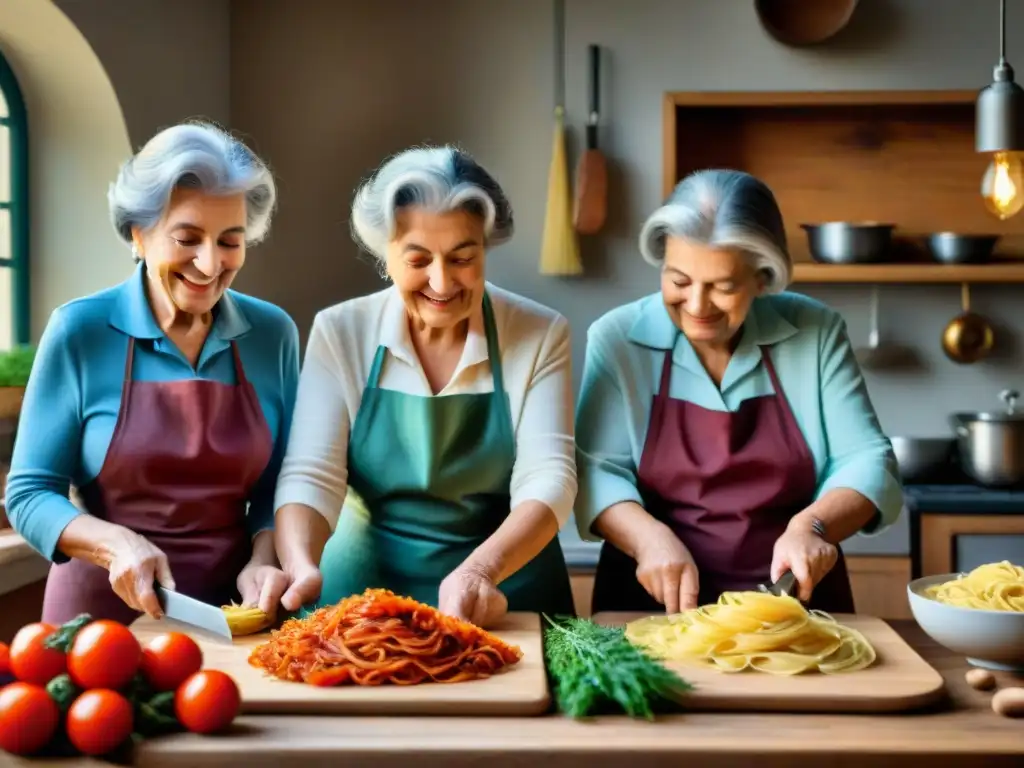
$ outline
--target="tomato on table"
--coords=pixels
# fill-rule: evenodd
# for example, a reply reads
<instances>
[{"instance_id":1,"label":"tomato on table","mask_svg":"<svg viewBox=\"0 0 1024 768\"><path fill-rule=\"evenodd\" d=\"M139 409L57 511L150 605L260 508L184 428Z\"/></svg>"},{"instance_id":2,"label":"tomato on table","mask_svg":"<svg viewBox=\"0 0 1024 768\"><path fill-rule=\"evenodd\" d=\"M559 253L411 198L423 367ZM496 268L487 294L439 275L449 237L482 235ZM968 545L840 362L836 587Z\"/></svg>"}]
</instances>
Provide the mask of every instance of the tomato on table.
<instances>
[{"instance_id":1,"label":"tomato on table","mask_svg":"<svg viewBox=\"0 0 1024 768\"><path fill-rule=\"evenodd\" d=\"M180 723L191 732L204 734L211 733L225 729L236 717L240 708L241 698L237 684L230 676L218 670L203 670L189 677L177 690L175 696L175 713Z\"/></svg>"},{"instance_id":2,"label":"tomato on table","mask_svg":"<svg viewBox=\"0 0 1024 768\"><path fill-rule=\"evenodd\" d=\"M200 647L191 637L179 632L166 632L155 637L144 647L142 659L142 671L145 678L156 691L171 691L176 689L187 679L202 669L203 657Z\"/></svg>"},{"instance_id":3,"label":"tomato on table","mask_svg":"<svg viewBox=\"0 0 1024 768\"><path fill-rule=\"evenodd\" d=\"M76 633L67 656L67 665L72 681L82 689L119 689L128 683L139 669L142 656L142 649L134 634L123 624L107 620L99 620L89 623Z\"/></svg>"},{"instance_id":4,"label":"tomato on table","mask_svg":"<svg viewBox=\"0 0 1024 768\"><path fill-rule=\"evenodd\" d=\"M0 689L0 750L17 755L31 755L46 746L56 732L60 718L60 713L56 704L42 686L24 682L14 682Z\"/></svg>"},{"instance_id":5,"label":"tomato on table","mask_svg":"<svg viewBox=\"0 0 1024 768\"><path fill-rule=\"evenodd\" d=\"M0 642L0 677L10 674L10 651L9 646L5 643Z\"/></svg>"},{"instance_id":6,"label":"tomato on table","mask_svg":"<svg viewBox=\"0 0 1024 768\"><path fill-rule=\"evenodd\" d=\"M64 653L57 649L46 647L44 643L48 637L56 631L56 627L48 623L36 622L22 627L15 635L9 648L11 673L19 680L44 687L49 681L66 671L66 658Z\"/></svg>"},{"instance_id":7,"label":"tomato on table","mask_svg":"<svg viewBox=\"0 0 1024 768\"><path fill-rule=\"evenodd\" d=\"M81 694L73 703L68 711L65 728L69 740L74 747L84 754L94 756L108 754L122 744L131 734L134 723L134 713L131 703L118 692L106 689L93 689Z\"/></svg>"}]
</instances>

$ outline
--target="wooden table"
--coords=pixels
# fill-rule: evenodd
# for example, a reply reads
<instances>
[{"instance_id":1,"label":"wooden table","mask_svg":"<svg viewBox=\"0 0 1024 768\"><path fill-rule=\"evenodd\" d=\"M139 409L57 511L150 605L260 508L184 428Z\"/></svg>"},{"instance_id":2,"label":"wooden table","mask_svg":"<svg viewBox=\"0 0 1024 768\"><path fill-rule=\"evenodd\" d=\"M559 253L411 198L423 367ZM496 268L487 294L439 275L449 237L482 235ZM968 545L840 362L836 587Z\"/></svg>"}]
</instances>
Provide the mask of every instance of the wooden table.
<instances>
[{"instance_id":1,"label":"wooden table","mask_svg":"<svg viewBox=\"0 0 1024 768\"><path fill-rule=\"evenodd\" d=\"M932 712L885 716L694 713L664 717L654 724L609 716L589 722L574 722L557 715L535 718L246 717L239 720L232 734L219 737L176 736L149 742L139 750L136 764L145 768L235 766L258 768L265 766L408 768L446 768L524 766L531 768L577 768L691 766L710 768L800 766L907 768L910 758L926 759L928 768L955 766L1024 766L1024 719L1001 718L990 709L991 693L976 692L965 684L966 663L928 640L912 621L892 621L899 632L946 678L950 696L946 704ZM68 761L46 767L82 768L99 765L91 761ZM40 764L0 759L0 766L38 768ZM1024 685L1024 681L1001 676L1000 685Z\"/></svg>"}]
</instances>

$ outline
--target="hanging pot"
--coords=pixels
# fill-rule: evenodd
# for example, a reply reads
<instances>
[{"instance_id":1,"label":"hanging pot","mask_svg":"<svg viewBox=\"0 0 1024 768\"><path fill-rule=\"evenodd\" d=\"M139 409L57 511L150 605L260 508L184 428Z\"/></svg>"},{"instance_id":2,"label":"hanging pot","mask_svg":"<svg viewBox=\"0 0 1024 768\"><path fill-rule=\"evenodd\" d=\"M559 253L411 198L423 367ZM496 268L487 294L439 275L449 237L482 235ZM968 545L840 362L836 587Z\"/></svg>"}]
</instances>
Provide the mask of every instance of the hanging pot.
<instances>
[{"instance_id":1,"label":"hanging pot","mask_svg":"<svg viewBox=\"0 0 1024 768\"><path fill-rule=\"evenodd\" d=\"M986 318L970 311L969 286L965 283L961 287L962 312L947 325L943 333L942 340L943 349L948 358L955 362L962 364L974 363L986 357L991 353L995 340L994 330Z\"/></svg>"},{"instance_id":2,"label":"hanging pot","mask_svg":"<svg viewBox=\"0 0 1024 768\"><path fill-rule=\"evenodd\" d=\"M858 4L858 0L755 0L755 8L763 28L776 40L790 46L804 46L822 43L835 35L847 26Z\"/></svg>"}]
</instances>

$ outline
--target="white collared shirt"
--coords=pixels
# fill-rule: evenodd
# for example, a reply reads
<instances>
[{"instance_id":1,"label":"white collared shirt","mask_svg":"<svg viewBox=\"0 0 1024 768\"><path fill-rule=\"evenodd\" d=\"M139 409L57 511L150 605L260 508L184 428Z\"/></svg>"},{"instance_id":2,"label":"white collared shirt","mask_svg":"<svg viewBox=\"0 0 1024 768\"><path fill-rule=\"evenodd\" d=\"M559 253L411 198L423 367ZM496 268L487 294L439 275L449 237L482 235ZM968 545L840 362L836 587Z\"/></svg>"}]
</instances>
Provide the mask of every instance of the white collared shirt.
<instances>
[{"instance_id":1,"label":"white collared shirt","mask_svg":"<svg viewBox=\"0 0 1024 768\"><path fill-rule=\"evenodd\" d=\"M421 396L433 395L411 341L405 305L394 286L382 291L345 301L320 311L314 319L303 364L287 452L277 484L275 510L293 502L315 508L335 529L347 491L347 460L350 434L378 345L388 347L379 384L381 388ZM510 486L511 508L527 501L540 501L552 509L561 527L570 517L577 490L570 332L567 320L555 311L487 283L487 290L492 304L516 444L516 458ZM470 325L462 356L449 383L436 396L494 391L483 320L478 316Z\"/></svg>"}]
</instances>

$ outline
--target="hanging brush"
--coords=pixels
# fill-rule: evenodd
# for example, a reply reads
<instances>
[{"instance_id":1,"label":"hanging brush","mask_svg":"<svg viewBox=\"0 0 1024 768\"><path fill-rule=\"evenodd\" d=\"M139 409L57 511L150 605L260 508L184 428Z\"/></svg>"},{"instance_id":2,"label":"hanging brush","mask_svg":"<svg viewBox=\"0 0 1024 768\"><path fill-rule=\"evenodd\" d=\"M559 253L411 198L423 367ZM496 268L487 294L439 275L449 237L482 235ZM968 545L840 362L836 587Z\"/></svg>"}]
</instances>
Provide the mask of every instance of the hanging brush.
<instances>
[{"instance_id":1,"label":"hanging brush","mask_svg":"<svg viewBox=\"0 0 1024 768\"><path fill-rule=\"evenodd\" d=\"M564 11L564 0L555 0L555 60L556 82L555 126L551 161L549 170L547 203L540 259L540 273L548 275L579 275L583 271L577 238L573 222L573 204L569 180L569 172L565 143L564 110L565 90L564 65L564 42L565 34Z\"/></svg>"}]
</instances>

